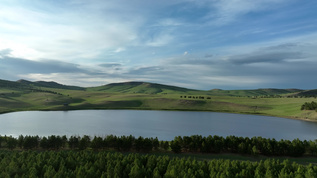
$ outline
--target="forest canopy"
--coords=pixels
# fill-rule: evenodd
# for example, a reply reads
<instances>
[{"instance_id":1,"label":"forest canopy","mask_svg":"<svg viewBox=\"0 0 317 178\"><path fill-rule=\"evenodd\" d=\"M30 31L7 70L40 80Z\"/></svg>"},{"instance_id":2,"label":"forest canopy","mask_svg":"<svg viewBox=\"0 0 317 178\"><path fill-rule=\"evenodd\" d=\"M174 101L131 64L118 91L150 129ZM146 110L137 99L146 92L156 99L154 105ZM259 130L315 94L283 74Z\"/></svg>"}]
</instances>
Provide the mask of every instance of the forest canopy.
<instances>
[{"instance_id":1,"label":"forest canopy","mask_svg":"<svg viewBox=\"0 0 317 178\"><path fill-rule=\"evenodd\" d=\"M206 137L201 135L183 136L184 137L178 136L170 141L166 141L158 140L158 138L149 138L129 136L120 136L110 135L103 137L99 137L95 136L92 138L86 135L82 136L72 136L68 138L65 136L56 136L54 135L46 137L32 136L25 136L21 135L17 138L4 136L0 136L0 145L2 149L21 150L83 150L88 149L99 150L111 150L127 152L127 151L140 152L171 151L175 153L233 153L253 155L280 156L292 156L297 157L305 155L308 156L317 156L317 141L302 141L298 139L292 140L277 140L268 138L256 137L251 137L253 138L232 136L223 137L215 135Z\"/></svg>"}]
</instances>

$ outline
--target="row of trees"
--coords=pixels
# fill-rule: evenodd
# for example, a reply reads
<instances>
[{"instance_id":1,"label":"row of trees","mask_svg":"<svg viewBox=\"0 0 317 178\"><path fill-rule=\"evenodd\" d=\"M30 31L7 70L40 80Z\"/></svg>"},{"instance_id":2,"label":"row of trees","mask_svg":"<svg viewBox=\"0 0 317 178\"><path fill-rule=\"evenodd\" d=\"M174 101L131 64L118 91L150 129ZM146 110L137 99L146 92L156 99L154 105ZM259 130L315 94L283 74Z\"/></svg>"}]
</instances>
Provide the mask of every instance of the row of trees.
<instances>
[{"instance_id":1,"label":"row of trees","mask_svg":"<svg viewBox=\"0 0 317 178\"><path fill-rule=\"evenodd\" d=\"M278 141L274 139L270 139L259 137L251 137L253 138L243 137L229 136L225 138L220 136L212 136L204 137L200 135L194 135L192 136L182 136L175 137L175 139L171 141L171 150L177 153L184 152L216 153L234 153L245 154L275 156L297 156L295 157L306 155L316 156L317 152L317 141L303 141L296 139L292 141L287 140L283 140Z\"/></svg>"},{"instance_id":2,"label":"row of trees","mask_svg":"<svg viewBox=\"0 0 317 178\"><path fill-rule=\"evenodd\" d=\"M317 112L316 108L317 110L317 103L313 101L311 103L307 102L306 102L301 106L301 110L316 110Z\"/></svg>"},{"instance_id":3,"label":"row of trees","mask_svg":"<svg viewBox=\"0 0 317 178\"><path fill-rule=\"evenodd\" d=\"M251 137L253 138L243 137L229 136L225 138L220 136L210 136L204 137L200 135L186 136L181 137L181 136L176 137L171 141L159 141L158 138L148 138L129 136L119 136L110 135L103 137L98 137L96 136L92 138L86 135L82 137L78 136L72 136L68 138L65 136L57 136L53 135L48 137L30 136L23 136L21 135L17 138L2 136L0 136L0 147L12 149L23 149L27 150L34 149L55 150L64 149L78 149L83 150L89 148L91 148L95 150L108 149L120 151L126 151L147 152L159 150L162 151L167 151L171 150L176 153L188 152L201 153L232 153L273 156L297 156L295 157L306 155L313 156L317 155L317 141L303 141L296 139L292 141L286 140L282 140L278 141L274 139L270 139L259 137Z\"/></svg>"},{"instance_id":4,"label":"row of trees","mask_svg":"<svg viewBox=\"0 0 317 178\"><path fill-rule=\"evenodd\" d=\"M58 177L88 177L90 178L99 177L103 178L108 177L133 177L137 178L144 177L153 177L157 178L164 177L195 177L199 178L210 177L214 178L217 177L256 177L260 178L265 177L317 177L317 167L311 164L307 165L302 165L286 160L282 161L273 159L269 159L259 162L223 160L199 161L189 158L181 158L165 156L159 156L147 154L135 154L137 153L124 154L116 152L114 153L102 151L96 152L87 150L83 151L45 151L41 152L31 151L0 151L0 177L45 177L49 178Z\"/></svg>"},{"instance_id":5,"label":"row of trees","mask_svg":"<svg viewBox=\"0 0 317 178\"><path fill-rule=\"evenodd\" d=\"M130 151L147 152L160 149L167 150L169 149L169 141L160 141L156 138L146 138L140 137L136 138L133 136L119 136L110 135L103 137L99 137L95 136L92 140L90 136L85 135L81 137L79 136L72 136L68 139L65 135L63 136L56 136L54 135L46 137L32 136L25 136L21 135L17 138L4 136L0 136L0 148L17 149L22 149L26 150L35 149L56 150L65 149L78 149L83 150L89 148L96 149L94 150L103 149L114 149L120 151Z\"/></svg>"},{"instance_id":6,"label":"row of trees","mask_svg":"<svg viewBox=\"0 0 317 178\"><path fill-rule=\"evenodd\" d=\"M184 98L187 99L185 98L192 99L205 99L205 97L203 96L180 96L180 98ZM211 99L211 97L206 97L206 99Z\"/></svg>"},{"instance_id":7,"label":"row of trees","mask_svg":"<svg viewBox=\"0 0 317 178\"><path fill-rule=\"evenodd\" d=\"M32 88L32 92L41 92L54 94L58 95L62 95L64 94L60 93L54 91L48 90L44 90L40 89Z\"/></svg>"}]
</instances>

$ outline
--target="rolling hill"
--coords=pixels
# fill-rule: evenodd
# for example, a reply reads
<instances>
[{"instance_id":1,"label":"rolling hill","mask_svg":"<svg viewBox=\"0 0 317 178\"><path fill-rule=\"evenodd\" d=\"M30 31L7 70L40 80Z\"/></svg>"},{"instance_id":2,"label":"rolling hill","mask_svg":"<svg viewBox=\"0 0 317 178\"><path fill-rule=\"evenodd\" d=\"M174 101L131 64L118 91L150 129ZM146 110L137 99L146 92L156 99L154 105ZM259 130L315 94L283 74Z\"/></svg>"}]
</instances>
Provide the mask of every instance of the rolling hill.
<instances>
[{"instance_id":1,"label":"rolling hill","mask_svg":"<svg viewBox=\"0 0 317 178\"><path fill-rule=\"evenodd\" d=\"M0 88L17 89L32 89L40 87L57 89L76 90L84 90L86 89L82 87L65 85L54 82L39 81L33 82L21 79L22 80L15 81L1 80L0 78Z\"/></svg>"},{"instance_id":2,"label":"rolling hill","mask_svg":"<svg viewBox=\"0 0 317 178\"><path fill-rule=\"evenodd\" d=\"M274 89L270 88L266 89L244 90L227 90L215 89L207 91L190 89L174 86L145 82L125 82L121 83L113 83L97 87L91 87L86 89L89 91L100 91L112 93L128 93L151 94L180 94L197 95L228 96L271 96L276 95L295 94L304 91L299 89Z\"/></svg>"},{"instance_id":3,"label":"rolling hill","mask_svg":"<svg viewBox=\"0 0 317 178\"><path fill-rule=\"evenodd\" d=\"M216 95L235 96L271 96L280 95L295 94L303 91L305 90L295 89L278 89L266 88L268 89L264 89L246 90L222 90L218 89L214 90L209 90L208 93L210 93L212 95Z\"/></svg>"},{"instance_id":4,"label":"rolling hill","mask_svg":"<svg viewBox=\"0 0 317 178\"><path fill-rule=\"evenodd\" d=\"M45 81L39 81L33 82L21 79L22 80L19 80L15 83L19 83L27 86L34 87L38 87L53 88L58 89L75 90L85 90L85 88L76 86L72 86L60 84L52 81L49 82Z\"/></svg>"},{"instance_id":5,"label":"rolling hill","mask_svg":"<svg viewBox=\"0 0 317 178\"><path fill-rule=\"evenodd\" d=\"M87 88L89 92L90 91L101 91L110 92L129 93L133 93L152 94L165 94L180 93L197 92L198 90L189 89L185 88L167 85L153 83L143 82L125 82L123 83L114 83L102 86L96 87Z\"/></svg>"},{"instance_id":6,"label":"rolling hill","mask_svg":"<svg viewBox=\"0 0 317 178\"><path fill-rule=\"evenodd\" d=\"M316 97L317 95L317 89L313 89L315 90L305 90L300 92L294 95L296 96L311 97Z\"/></svg>"},{"instance_id":7,"label":"rolling hill","mask_svg":"<svg viewBox=\"0 0 317 178\"><path fill-rule=\"evenodd\" d=\"M11 81L5 80L1 80L0 78L0 87L3 88L16 88L23 87L27 87L27 85L22 83Z\"/></svg>"},{"instance_id":8,"label":"rolling hill","mask_svg":"<svg viewBox=\"0 0 317 178\"><path fill-rule=\"evenodd\" d=\"M25 80L14 81L0 80L0 113L18 111L41 110L68 110L91 109L128 109L151 110L211 111L269 115L273 116L317 120L317 113L314 111L304 111L300 110L302 104L306 102L311 102L316 99L310 96L316 96L316 90L282 89L267 89L245 90L227 90L215 89L206 91L190 89L174 86L144 82L134 82L114 83L96 87L90 87L86 88L82 87L64 85L54 82L49 82L41 81L33 82ZM287 97L289 96L306 96L304 97Z\"/></svg>"},{"instance_id":9,"label":"rolling hill","mask_svg":"<svg viewBox=\"0 0 317 178\"><path fill-rule=\"evenodd\" d=\"M200 95L225 96L266 96L281 95L304 96L317 96L317 90L284 89L277 89L269 88L265 89L243 90L223 90L219 89L207 90L209 91L191 89L180 87L168 85L154 83L144 82L133 82L113 83L101 86L95 87L87 87L87 88L76 86L72 86L60 84L52 81L49 82L45 81L39 81L33 82L21 79L21 80L16 81L0 80L0 88L23 89L32 89L37 88L37 89L42 87L46 89L56 89L88 91L94 91L96 92L100 91L110 93L119 93L142 94L177 94Z\"/></svg>"}]
</instances>

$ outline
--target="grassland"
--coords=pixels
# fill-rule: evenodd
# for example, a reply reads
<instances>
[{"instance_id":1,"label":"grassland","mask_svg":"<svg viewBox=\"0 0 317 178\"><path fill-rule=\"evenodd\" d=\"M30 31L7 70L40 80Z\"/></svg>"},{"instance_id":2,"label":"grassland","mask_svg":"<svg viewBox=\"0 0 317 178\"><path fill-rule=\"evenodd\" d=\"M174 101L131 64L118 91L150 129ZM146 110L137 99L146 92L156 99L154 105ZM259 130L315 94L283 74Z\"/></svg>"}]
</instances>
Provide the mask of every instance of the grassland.
<instances>
[{"instance_id":1,"label":"grassland","mask_svg":"<svg viewBox=\"0 0 317 178\"><path fill-rule=\"evenodd\" d=\"M149 110L172 110L195 111L203 111L224 112L265 115L313 121L317 121L317 113L314 111L301 111L300 108L303 103L308 102L315 101L315 97L285 97L288 96L295 96L305 91L294 89L270 89L248 90L212 90L208 91L194 90L178 87L164 85L139 82L132 82L117 84L112 84L98 87L88 88L84 88L62 85L52 82L36 82L38 83L24 81L8 83L8 81L2 85L0 80L0 113L31 110L68 110L91 109L126 109ZM269 96L278 96L282 97L266 97Z\"/></svg>"}]
</instances>

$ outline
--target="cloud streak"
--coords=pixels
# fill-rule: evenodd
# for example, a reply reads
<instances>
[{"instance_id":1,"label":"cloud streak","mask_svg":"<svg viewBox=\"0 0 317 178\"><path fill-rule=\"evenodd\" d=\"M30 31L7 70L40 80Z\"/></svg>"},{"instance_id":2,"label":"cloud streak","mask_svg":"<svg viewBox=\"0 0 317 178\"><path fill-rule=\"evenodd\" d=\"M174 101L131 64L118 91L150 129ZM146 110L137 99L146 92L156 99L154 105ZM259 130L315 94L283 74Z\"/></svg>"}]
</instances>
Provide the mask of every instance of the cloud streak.
<instances>
[{"instance_id":1,"label":"cloud streak","mask_svg":"<svg viewBox=\"0 0 317 178\"><path fill-rule=\"evenodd\" d=\"M311 81L316 79L315 70L317 55L316 49L317 45L316 3L312 1L287 0L261 0L257 1L245 0L222 1L210 0L195 1L185 0L151 2L143 0L129 1L105 1L95 2L79 0L63 1L36 1L28 2L5 0L1 3L0 18L0 77L4 79L17 80L21 78L32 80L52 80L62 83L83 86L95 86L113 82L121 82L135 80L162 83L198 89L222 88L227 89L271 87L278 88L315 88Z\"/></svg>"},{"instance_id":2,"label":"cloud streak","mask_svg":"<svg viewBox=\"0 0 317 178\"><path fill-rule=\"evenodd\" d=\"M235 64L246 64L265 63L276 63L285 62L288 60L297 59L301 59L303 58L303 54L300 52L256 52L254 53L253 53L245 55L239 55L230 57L228 60L229 61Z\"/></svg>"}]
</instances>

